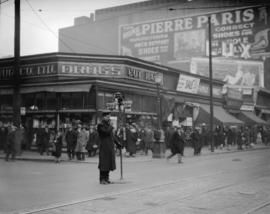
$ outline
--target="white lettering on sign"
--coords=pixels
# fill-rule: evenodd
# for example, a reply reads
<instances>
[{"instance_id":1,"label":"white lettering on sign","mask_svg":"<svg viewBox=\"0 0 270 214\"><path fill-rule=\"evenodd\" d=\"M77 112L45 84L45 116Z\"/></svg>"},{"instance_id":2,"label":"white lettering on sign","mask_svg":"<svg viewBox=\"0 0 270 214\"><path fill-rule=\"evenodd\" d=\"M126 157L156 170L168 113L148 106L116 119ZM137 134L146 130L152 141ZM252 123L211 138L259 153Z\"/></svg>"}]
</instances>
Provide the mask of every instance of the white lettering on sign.
<instances>
[{"instance_id":1,"label":"white lettering on sign","mask_svg":"<svg viewBox=\"0 0 270 214\"><path fill-rule=\"evenodd\" d=\"M95 75L120 76L122 73L122 67L121 65L107 64L81 63L83 64L62 64L61 67L61 72L62 74L79 75Z\"/></svg>"},{"instance_id":2,"label":"white lettering on sign","mask_svg":"<svg viewBox=\"0 0 270 214\"><path fill-rule=\"evenodd\" d=\"M190 93L197 94L198 92L199 87L200 83L200 80L201 79L190 76L180 74L178 83L177 88L176 90L178 91Z\"/></svg>"},{"instance_id":3,"label":"white lettering on sign","mask_svg":"<svg viewBox=\"0 0 270 214\"><path fill-rule=\"evenodd\" d=\"M141 80L154 83L156 79L157 74L158 75L160 79L160 82L162 85L163 81L163 74L152 71L139 68L136 67L126 66L126 76L129 78Z\"/></svg>"},{"instance_id":4,"label":"white lettering on sign","mask_svg":"<svg viewBox=\"0 0 270 214\"><path fill-rule=\"evenodd\" d=\"M50 75L52 74L56 74L57 72L56 64L38 64L36 65L22 65L20 68L20 76L23 77L42 76ZM3 67L5 68L0 68L0 79L5 79L10 78L14 75L13 68L14 67Z\"/></svg>"}]
</instances>

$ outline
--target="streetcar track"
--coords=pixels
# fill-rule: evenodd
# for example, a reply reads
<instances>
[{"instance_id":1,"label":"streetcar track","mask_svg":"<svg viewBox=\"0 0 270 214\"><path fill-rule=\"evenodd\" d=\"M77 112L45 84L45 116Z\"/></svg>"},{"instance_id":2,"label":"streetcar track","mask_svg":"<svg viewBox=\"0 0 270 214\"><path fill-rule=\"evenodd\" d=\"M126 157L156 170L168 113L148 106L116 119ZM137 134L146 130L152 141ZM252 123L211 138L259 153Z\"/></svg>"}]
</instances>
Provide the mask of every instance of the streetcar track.
<instances>
[{"instance_id":1,"label":"streetcar track","mask_svg":"<svg viewBox=\"0 0 270 214\"><path fill-rule=\"evenodd\" d=\"M239 171L239 169L234 169L232 170L224 170L213 173L211 173L194 177L194 176L187 177L180 179L176 180L172 180L168 182L149 186L145 187L140 187L127 190L117 191L119 192L113 192L106 194L102 193L86 199L81 200L77 200L66 203L61 202L53 204L43 206L40 208L36 208L34 207L17 211L13 211L8 213L18 213L27 214L38 213L51 210L72 206L89 202L97 200L102 200L105 198L119 196L130 193L142 192L145 191L175 184L192 179L196 180L199 179L216 176L218 175L231 173L232 175L235 171ZM160 203L159 206L164 206L174 202L181 203L182 200L187 199L191 197L199 197L205 194L219 191L228 188L242 184L242 183L238 182L217 186L212 187L205 191L203 191L199 194L187 194L180 198L172 202L168 202ZM255 211L268 205L270 202L265 202L265 203L244 214L249 214ZM255 176L250 179L244 182L247 183L255 179L261 178L261 176ZM250 168L251 166L246 167L242 167L241 170L245 171L243 170ZM261 166L261 164L255 164L251 167L257 166ZM133 212L131 213L137 213L143 211L141 210ZM153 206L148 208L143 210L153 209ZM257 160L260 157L254 157L253 159ZM265 176L270 175L267 173Z\"/></svg>"}]
</instances>

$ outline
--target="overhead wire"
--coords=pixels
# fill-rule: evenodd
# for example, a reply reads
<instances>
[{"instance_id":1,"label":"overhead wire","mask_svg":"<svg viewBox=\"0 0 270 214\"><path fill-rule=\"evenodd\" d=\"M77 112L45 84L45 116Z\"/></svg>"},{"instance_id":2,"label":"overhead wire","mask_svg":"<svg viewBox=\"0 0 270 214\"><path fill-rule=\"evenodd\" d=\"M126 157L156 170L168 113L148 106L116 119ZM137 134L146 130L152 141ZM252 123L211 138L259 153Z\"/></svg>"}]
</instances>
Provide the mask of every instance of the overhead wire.
<instances>
[{"instance_id":1,"label":"overhead wire","mask_svg":"<svg viewBox=\"0 0 270 214\"><path fill-rule=\"evenodd\" d=\"M124 13L119 15L109 16L111 17L95 20L97 21L93 23L99 23L118 18L131 15L140 12L158 10L164 10L166 6L167 5L162 4L161 6L154 8L150 8L140 9L134 10L128 13ZM26 2L29 6L32 11L38 18L46 28L46 29L54 35L63 45L67 47L70 51L75 52L71 47L58 36L57 35L47 24L40 16L37 11L33 7L28 0L25 0ZM169 11L181 10L202 9L220 9L221 7L219 6L212 6L192 7L187 7L189 6L181 8L167 7L168 12ZM61 33L61 35L70 39L86 45L95 47L111 52L111 50L105 48L98 45L92 44L70 36L63 33ZM234 8L246 6L252 6L250 5L225 5L221 8ZM38 27L44 30L46 30L45 29L39 26L29 22L27 23L37 27ZM90 23L84 23L82 24L76 25L76 27L82 26ZM45 11L46 13L46 10L39 9L38 12ZM4 2L0 2L3 3L8 1L10 0L5 0ZM264 5L270 5L270 3L268 3Z\"/></svg>"},{"instance_id":2,"label":"overhead wire","mask_svg":"<svg viewBox=\"0 0 270 214\"><path fill-rule=\"evenodd\" d=\"M59 41L71 51L75 53L77 52L72 49L74 48L72 48L61 39L60 38L47 24L39 15L34 9L33 7L28 0L25 0L25 1L29 6L33 12L38 18L45 27L58 39L59 39Z\"/></svg>"},{"instance_id":3,"label":"overhead wire","mask_svg":"<svg viewBox=\"0 0 270 214\"><path fill-rule=\"evenodd\" d=\"M0 4L2 4L9 1L10 0L6 0L4 1L0 1Z\"/></svg>"}]
</instances>

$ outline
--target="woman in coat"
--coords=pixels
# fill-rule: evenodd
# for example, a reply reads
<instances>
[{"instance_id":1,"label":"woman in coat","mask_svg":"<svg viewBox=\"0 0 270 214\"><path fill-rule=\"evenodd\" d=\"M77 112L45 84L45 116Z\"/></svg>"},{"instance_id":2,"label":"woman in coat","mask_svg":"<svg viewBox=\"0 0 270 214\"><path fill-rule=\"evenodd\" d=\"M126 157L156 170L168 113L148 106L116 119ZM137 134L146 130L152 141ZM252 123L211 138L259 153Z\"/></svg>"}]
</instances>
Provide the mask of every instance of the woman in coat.
<instances>
[{"instance_id":1,"label":"woman in coat","mask_svg":"<svg viewBox=\"0 0 270 214\"><path fill-rule=\"evenodd\" d=\"M55 162L58 163L60 162L60 158L62 153L62 148L63 144L62 139L62 135L60 131L61 130L58 130L55 136L53 143L53 149L52 154L55 158Z\"/></svg>"},{"instance_id":2,"label":"woman in coat","mask_svg":"<svg viewBox=\"0 0 270 214\"><path fill-rule=\"evenodd\" d=\"M134 154L136 154L136 144L138 137L138 133L136 129L133 125L131 125L127 128L126 132L127 142L127 151L129 152L129 156L131 157L135 157Z\"/></svg>"},{"instance_id":3,"label":"woman in coat","mask_svg":"<svg viewBox=\"0 0 270 214\"><path fill-rule=\"evenodd\" d=\"M182 131L180 127L179 127L177 128L176 128L169 142L171 151L171 155L168 156L167 159L168 160L176 154L178 155L178 163L183 163L182 161L182 157L183 155L185 142L182 135Z\"/></svg>"},{"instance_id":4,"label":"woman in coat","mask_svg":"<svg viewBox=\"0 0 270 214\"><path fill-rule=\"evenodd\" d=\"M99 163L98 167L100 172L99 176L100 184L108 184L112 182L109 179L109 172L114 170L116 169L115 154L114 143L116 143L118 147L122 146L116 142L113 133L113 128L110 121L110 114L108 113L103 113L103 118L100 124L98 124L97 129L99 140L100 145L99 146Z\"/></svg>"}]
</instances>

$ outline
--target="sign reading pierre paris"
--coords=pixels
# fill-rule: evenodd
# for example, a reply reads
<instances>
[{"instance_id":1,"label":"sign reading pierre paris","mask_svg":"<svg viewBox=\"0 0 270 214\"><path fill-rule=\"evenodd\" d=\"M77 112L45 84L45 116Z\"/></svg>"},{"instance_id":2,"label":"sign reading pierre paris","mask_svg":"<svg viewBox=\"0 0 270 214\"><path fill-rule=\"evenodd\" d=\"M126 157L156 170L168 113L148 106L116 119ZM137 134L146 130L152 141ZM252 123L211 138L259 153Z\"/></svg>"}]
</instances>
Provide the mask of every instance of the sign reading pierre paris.
<instances>
[{"instance_id":1,"label":"sign reading pierre paris","mask_svg":"<svg viewBox=\"0 0 270 214\"><path fill-rule=\"evenodd\" d=\"M270 54L270 45L269 41L270 21L270 6L255 6L245 8L194 16L174 18L120 26L119 30L120 40L119 53L122 55L127 55L158 63L169 64L172 62L199 56L207 56L208 46L208 16L211 16L212 32L212 46L213 56L235 57L247 59L261 55Z\"/></svg>"}]
</instances>

